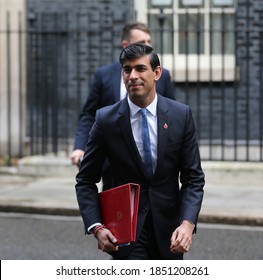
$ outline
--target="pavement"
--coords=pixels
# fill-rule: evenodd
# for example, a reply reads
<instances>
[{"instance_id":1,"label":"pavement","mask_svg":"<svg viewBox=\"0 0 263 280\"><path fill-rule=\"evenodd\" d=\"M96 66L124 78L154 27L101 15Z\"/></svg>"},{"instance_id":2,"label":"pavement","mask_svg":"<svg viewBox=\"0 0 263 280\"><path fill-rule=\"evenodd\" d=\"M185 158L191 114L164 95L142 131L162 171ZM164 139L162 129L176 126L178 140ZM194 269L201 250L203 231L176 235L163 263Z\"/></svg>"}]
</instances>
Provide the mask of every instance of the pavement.
<instances>
[{"instance_id":1,"label":"pavement","mask_svg":"<svg viewBox=\"0 0 263 280\"><path fill-rule=\"evenodd\" d=\"M75 192L75 176L77 172L77 168L71 165L68 157L60 157L52 156L35 156L21 159L16 167L0 167L0 212L15 212L41 214L64 215L78 216L79 212ZM219 223L243 225L263 226L263 163L249 162L202 162L203 169L205 173L206 177L205 193L202 207L199 218L199 222L210 223Z\"/></svg>"}]
</instances>

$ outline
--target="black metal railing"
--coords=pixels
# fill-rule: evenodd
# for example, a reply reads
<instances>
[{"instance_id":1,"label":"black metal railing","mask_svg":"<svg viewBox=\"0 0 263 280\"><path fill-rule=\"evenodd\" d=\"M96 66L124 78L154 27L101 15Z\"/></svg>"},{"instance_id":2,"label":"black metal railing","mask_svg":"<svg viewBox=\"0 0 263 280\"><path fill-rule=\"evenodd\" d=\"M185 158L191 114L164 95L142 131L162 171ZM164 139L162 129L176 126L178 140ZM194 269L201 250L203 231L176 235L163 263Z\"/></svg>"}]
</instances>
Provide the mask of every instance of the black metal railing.
<instances>
[{"instance_id":1,"label":"black metal railing","mask_svg":"<svg viewBox=\"0 0 263 280\"><path fill-rule=\"evenodd\" d=\"M88 15L46 14L41 14L28 17L27 26L23 28L20 14L17 27L10 27L10 17L7 13L5 29L0 30L0 45L5 46L2 54L6 61L0 60L0 64L5 64L0 69L6 69L1 81L0 90L0 104L1 108L0 123L1 127L0 136L0 152L1 164L12 164L12 159L32 155L63 152L68 152L72 149L78 116L86 99L95 69L99 66L117 60L120 50L120 32L122 25L118 28L107 26L93 28ZM183 81L177 81L173 74L176 99L191 106L196 122L200 144L202 160L243 161L263 161L263 34L262 13L259 23L255 28L249 24L240 27L237 20L233 33L235 38L236 76L231 82L223 80L215 82L211 77L203 82L198 73L196 81L192 81L187 78ZM205 30L197 30L198 36ZM13 54L14 48L16 53L15 58ZM166 32L162 27L161 32ZM224 74L224 62L222 72Z\"/></svg>"}]
</instances>

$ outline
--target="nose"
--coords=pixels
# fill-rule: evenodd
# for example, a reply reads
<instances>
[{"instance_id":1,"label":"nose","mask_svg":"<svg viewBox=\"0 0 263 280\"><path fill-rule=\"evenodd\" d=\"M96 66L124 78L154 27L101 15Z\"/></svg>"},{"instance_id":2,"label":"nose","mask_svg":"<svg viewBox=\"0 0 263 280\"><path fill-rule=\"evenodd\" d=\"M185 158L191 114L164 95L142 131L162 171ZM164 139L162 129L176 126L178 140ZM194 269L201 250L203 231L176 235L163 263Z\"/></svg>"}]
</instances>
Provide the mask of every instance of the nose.
<instances>
[{"instance_id":1,"label":"nose","mask_svg":"<svg viewBox=\"0 0 263 280\"><path fill-rule=\"evenodd\" d=\"M137 79L138 77L138 73L137 73L136 69L132 69L130 73L130 79Z\"/></svg>"}]
</instances>

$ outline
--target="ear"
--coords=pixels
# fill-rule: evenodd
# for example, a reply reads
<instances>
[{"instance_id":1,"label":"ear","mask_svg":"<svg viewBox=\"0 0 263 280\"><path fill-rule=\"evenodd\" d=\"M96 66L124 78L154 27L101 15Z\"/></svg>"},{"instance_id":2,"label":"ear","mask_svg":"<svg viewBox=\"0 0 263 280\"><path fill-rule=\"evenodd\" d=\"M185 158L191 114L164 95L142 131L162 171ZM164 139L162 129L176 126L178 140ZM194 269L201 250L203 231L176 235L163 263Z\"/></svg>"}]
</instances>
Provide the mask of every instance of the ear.
<instances>
[{"instance_id":1,"label":"ear","mask_svg":"<svg viewBox=\"0 0 263 280\"><path fill-rule=\"evenodd\" d=\"M129 44L130 43L126 40L123 40L121 43L123 49L127 47Z\"/></svg>"},{"instance_id":2,"label":"ear","mask_svg":"<svg viewBox=\"0 0 263 280\"><path fill-rule=\"evenodd\" d=\"M155 81L159 80L160 76L161 77L162 72L162 68L159 66L155 68L157 69L154 70L155 77L154 79Z\"/></svg>"}]
</instances>

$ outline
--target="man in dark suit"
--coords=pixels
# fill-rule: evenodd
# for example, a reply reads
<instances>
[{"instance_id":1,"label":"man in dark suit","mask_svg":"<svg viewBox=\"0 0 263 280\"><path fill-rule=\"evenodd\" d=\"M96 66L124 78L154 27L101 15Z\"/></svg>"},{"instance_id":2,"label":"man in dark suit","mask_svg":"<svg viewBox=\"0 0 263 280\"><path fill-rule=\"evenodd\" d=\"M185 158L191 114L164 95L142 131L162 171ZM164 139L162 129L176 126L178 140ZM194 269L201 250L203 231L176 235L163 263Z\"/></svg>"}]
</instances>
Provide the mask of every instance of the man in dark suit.
<instances>
[{"instance_id":1,"label":"man in dark suit","mask_svg":"<svg viewBox=\"0 0 263 280\"><path fill-rule=\"evenodd\" d=\"M76 177L76 192L81 214L88 234L94 233L100 249L111 254L114 259L183 259L183 254L189 250L192 242L192 234L196 231L197 221L203 198L204 174L202 170L195 125L189 106L159 95L156 91L156 84L162 73L158 56L151 47L143 44L131 44L122 51L120 58L123 71L123 79L129 96L113 105L97 110L96 120L91 130L87 146L79 172ZM115 246L116 239L109 230L103 227L100 213L97 184L100 180L103 164L106 157L108 157L112 171L113 187L131 182L141 185L136 241L129 246L125 247ZM145 161L143 139L141 132L142 121L141 108L146 108L151 149L151 162L150 175L146 171Z\"/></svg>"},{"instance_id":2,"label":"man in dark suit","mask_svg":"<svg viewBox=\"0 0 263 280\"><path fill-rule=\"evenodd\" d=\"M95 73L94 79L87 99L79 118L75 140L74 150L71 154L71 160L72 164L79 165L80 159L83 157L85 148L88 140L90 130L95 120L95 116L96 110L105 106L113 104L126 96L126 91L121 75L121 64L118 62L101 67ZM135 43L143 43L149 45L151 44L151 40L149 28L145 24L136 22L127 24L123 29L122 34L122 47L125 48L128 44ZM161 77L157 83L157 89L158 93L174 100L174 90L168 70L163 69L163 72ZM110 187L112 183L110 170L107 163L105 163L102 176L103 182L103 188L106 189Z\"/></svg>"}]
</instances>

